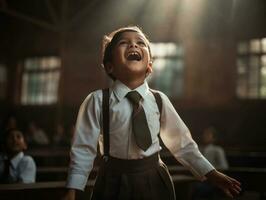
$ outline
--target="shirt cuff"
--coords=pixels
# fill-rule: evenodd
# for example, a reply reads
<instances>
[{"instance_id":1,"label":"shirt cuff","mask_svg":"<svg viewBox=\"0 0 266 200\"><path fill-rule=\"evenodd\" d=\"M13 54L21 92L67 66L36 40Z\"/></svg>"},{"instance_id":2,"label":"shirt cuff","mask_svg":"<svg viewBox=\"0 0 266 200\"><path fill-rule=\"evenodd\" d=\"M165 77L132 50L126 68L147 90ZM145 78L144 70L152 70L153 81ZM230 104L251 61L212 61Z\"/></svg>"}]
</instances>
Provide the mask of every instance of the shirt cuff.
<instances>
[{"instance_id":1,"label":"shirt cuff","mask_svg":"<svg viewBox=\"0 0 266 200\"><path fill-rule=\"evenodd\" d=\"M206 179L205 175L209 172L215 169L211 163L204 157L201 158L203 159L198 160L194 163L194 167L197 172L196 175L198 179L202 180L202 181Z\"/></svg>"},{"instance_id":2,"label":"shirt cuff","mask_svg":"<svg viewBox=\"0 0 266 200\"><path fill-rule=\"evenodd\" d=\"M69 175L67 179L66 186L67 188L76 189L84 191L87 181L87 177L83 175L79 174L72 174L70 175Z\"/></svg>"},{"instance_id":3,"label":"shirt cuff","mask_svg":"<svg viewBox=\"0 0 266 200\"><path fill-rule=\"evenodd\" d=\"M181 163L190 170L195 177L200 180L203 181L206 179L205 175L209 172L216 168L213 167L213 166L205 157L201 156L197 158L191 156L191 159L190 157L186 159L182 158L177 159L181 162L179 163Z\"/></svg>"}]
</instances>

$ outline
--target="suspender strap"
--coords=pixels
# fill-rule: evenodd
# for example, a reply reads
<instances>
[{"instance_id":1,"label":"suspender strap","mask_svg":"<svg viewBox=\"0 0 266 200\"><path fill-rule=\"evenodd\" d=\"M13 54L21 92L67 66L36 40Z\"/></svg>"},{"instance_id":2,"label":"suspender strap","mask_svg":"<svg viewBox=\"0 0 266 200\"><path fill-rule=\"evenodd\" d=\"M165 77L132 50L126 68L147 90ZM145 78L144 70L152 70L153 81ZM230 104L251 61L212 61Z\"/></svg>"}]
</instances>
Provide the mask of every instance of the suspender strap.
<instances>
[{"instance_id":1,"label":"suspender strap","mask_svg":"<svg viewBox=\"0 0 266 200\"><path fill-rule=\"evenodd\" d=\"M160 113L159 121L160 119L160 124L161 124L162 108L162 99L158 91L151 89L150 90L154 96ZM160 136L160 132L158 138L159 138L159 142L163 149L167 149L164 144Z\"/></svg>"},{"instance_id":2,"label":"suspender strap","mask_svg":"<svg viewBox=\"0 0 266 200\"><path fill-rule=\"evenodd\" d=\"M162 108L162 99L159 93L155 90L150 89L150 90L154 96L160 113L160 120L161 122Z\"/></svg>"},{"instance_id":3,"label":"suspender strap","mask_svg":"<svg viewBox=\"0 0 266 200\"><path fill-rule=\"evenodd\" d=\"M102 89L103 98L102 101L102 117L103 133L104 151L103 159L106 161L108 160L109 154L109 150L110 146L109 141L109 88L104 88L106 89Z\"/></svg>"}]
</instances>

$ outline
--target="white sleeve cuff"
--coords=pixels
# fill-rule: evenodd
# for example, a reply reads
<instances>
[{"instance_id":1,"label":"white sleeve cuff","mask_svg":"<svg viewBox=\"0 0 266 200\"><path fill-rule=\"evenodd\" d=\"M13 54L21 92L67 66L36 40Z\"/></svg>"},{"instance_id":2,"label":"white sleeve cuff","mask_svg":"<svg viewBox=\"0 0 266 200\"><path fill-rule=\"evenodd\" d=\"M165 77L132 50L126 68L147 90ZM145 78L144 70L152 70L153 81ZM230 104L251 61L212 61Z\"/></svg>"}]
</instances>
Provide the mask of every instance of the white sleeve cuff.
<instances>
[{"instance_id":1,"label":"white sleeve cuff","mask_svg":"<svg viewBox=\"0 0 266 200\"><path fill-rule=\"evenodd\" d=\"M84 191L87 181L88 176L87 178L86 176L79 174L70 174L67 179L66 186L67 188L76 189Z\"/></svg>"},{"instance_id":2,"label":"white sleeve cuff","mask_svg":"<svg viewBox=\"0 0 266 200\"><path fill-rule=\"evenodd\" d=\"M196 178L202 181L206 179L205 175L209 172L215 169L213 166L205 157L201 156L200 158L188 159L179 158L178 160L186 167L191 171Z\"/></svg>"}]
</instances>

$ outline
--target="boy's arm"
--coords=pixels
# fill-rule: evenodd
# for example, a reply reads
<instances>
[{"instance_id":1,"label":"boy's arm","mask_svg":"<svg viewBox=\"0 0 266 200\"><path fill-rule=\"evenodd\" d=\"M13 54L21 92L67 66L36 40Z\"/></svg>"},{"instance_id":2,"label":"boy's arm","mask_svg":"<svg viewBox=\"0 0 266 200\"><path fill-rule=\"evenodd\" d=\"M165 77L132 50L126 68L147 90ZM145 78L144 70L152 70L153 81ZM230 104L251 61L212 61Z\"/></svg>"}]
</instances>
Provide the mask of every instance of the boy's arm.
<instances>
[{"instance_id":1,"label":"boy's arm","mask_svg":"<svg viewBox=\"0 0 266 200\"><path fill-rule=\"evenodd\" d=\"M191 171L198 179L202 180L206 179L205 175L209 172L214 169L214 168L204 156L200 152L196 143L192 138L189 130L184 123L177 113L167 96L160 92L162 98L162 102L163 106L162 105L161 127L160 134L161 138L165 145L179 162Z\"/></svg>"},{"instance_id":2,"label":"boy's arm","mask_svg":"<svg viewBox=\"0 0 266 200\"><path fill-rule=\"evenodd\" d=\"M213 184L214 185L220 188L228 197L232 198L240 193L241 189L240 187L241 183L236 180L216 170L213 170L206 174L207 180Z\"/></svg>"},{"instance_id":3,"label":"boy's arm","mask_svg":"<svg viewBox=\"0 0 266 200\"><path fill-rule=\"evenodd\" d=\"M70 161L68 177L66 187L68 188L75 189L84 190L87 182L88 176L93 166L93 163L97 153L97 145L100 132L100 124L101 102L98 102L102 99L98 91L90 94L85 100L80 107L78 116L75 128L75 133L73 138L73 142L71 148L70 157Z\"/></svg>"},{"instance_id":4,"label":"boy's arm","mask_svg":"<svg viewBox=\"0 0 266 200\"><path fill-rule=\"evenodd\" d=\"M62 200L75 200L76 192L76 190L74 189L67 189L67 190Z\"/></svg>"},{"instance_id":5,"label":"boy's arm","mask_svg":"<svg viewBox=\"0 0 266 200\"><path fill-rule=\"evenodd\" d=\"M185 167L189 168L194 175L201 180L207 180L221 189L225 192L227 196L232 197L240 192L240 183L234 179L222 173L217 171L209 162L200 152L196 143L192 138L190 133L188 129L177 113L167 97L163 94L161 94L163 102L162 116L161 121L161 137L163 141L166 146L179 162L181 162Z\"/></svg>"}]
</instances>

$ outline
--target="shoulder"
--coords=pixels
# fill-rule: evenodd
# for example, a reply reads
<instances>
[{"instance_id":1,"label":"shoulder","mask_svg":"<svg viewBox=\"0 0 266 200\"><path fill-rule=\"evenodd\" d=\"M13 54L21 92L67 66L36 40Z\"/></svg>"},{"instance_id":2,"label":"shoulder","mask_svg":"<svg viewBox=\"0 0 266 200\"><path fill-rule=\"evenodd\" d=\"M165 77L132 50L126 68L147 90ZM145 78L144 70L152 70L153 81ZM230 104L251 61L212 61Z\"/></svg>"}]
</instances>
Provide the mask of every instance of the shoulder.
<instances>
[{"instance_id":1,"label":"shoulder","mask_svg":"<svg viewBox=\"0 0 266 200\"><path fill-rule=\"evenodd\" d=\"M91 99L98 99L102 97L102 89L98 89L98 90L93 91L89 93L86 97L84 101Z\"/></svg>"},{"instance_id":2,"label":"shoulder","mask_svg":"<svg viewBox=\"0 0 266 200\"><path fill-rule=\"evenodd\" d=\"M34 159L30 156L28 155L24 155L23 158L22 158L20 163L23 164L35 164L35 163Z\"/></svg>"},{"instance_id":3,"label":"shoulder","mask_svg":"<svg viewBox=\"0 0 266 200\"><path fill-rule=\"evenodd\" d=\"M223 153L224 151L222 147L218 145L212 145L213 150L214 150L218 153Z\"/></svg>"},{"instance_id":4,"label":"shoulder","mask_svg":"<svg viewBox=\"0 0 266 200\"><path fill-rule=\"evenodd\" d=\"M98 89L98 90L93 91L86 96L81 105L81 106L85 106L89 104L98 104L102 102L102 89Z\"/></svg>"},{"instance_id":5,"label":"shoulder","mask_svg":"<svg viewBox=\"0 0 266 200\"><path fill-rule=\"evenodd\" d=\"M151 89L148 90L152 93L156 93L159 94L162 100L167 99L168 99L167 95L165 94L161 91L149 88Z\"/></svg>"},{"instance_id":6,"label":"shoulder","mask_svg":"<svg viewBox=\"0 0 266 200\"><path fill-rule=\"evenodd\" d=\"M27 155L24 155L20 162L19 162L18 166L18 170L20 173L29 172L29 171L33 173L37 172L36 171L36 165L34 160L31 156Z\"/></svg>"},{"instance_id":7,"label":"shoulder","mask_svg":"<svg viewBox=\"0 0 266 200\"><path fill-rule=\"evenodd\" d=\"M166 94L161 91L152 89L150 89L151 94L152 92L155 93L159 94L160 97L162 102L162 106L163 108L168 110L169 108L170 110L174 109L174 108L170 100Z\"/></svg>"},{"instance_id":8,"label":"shoulder","mask_svg":"<svg viewBox=\"0 0 266 200\"><path fill-rule=\"evenodd\" d=\"M222 152L224 152L224 149L220 146L216 145L217 151Z\"/></svg>"}]
</instances>

